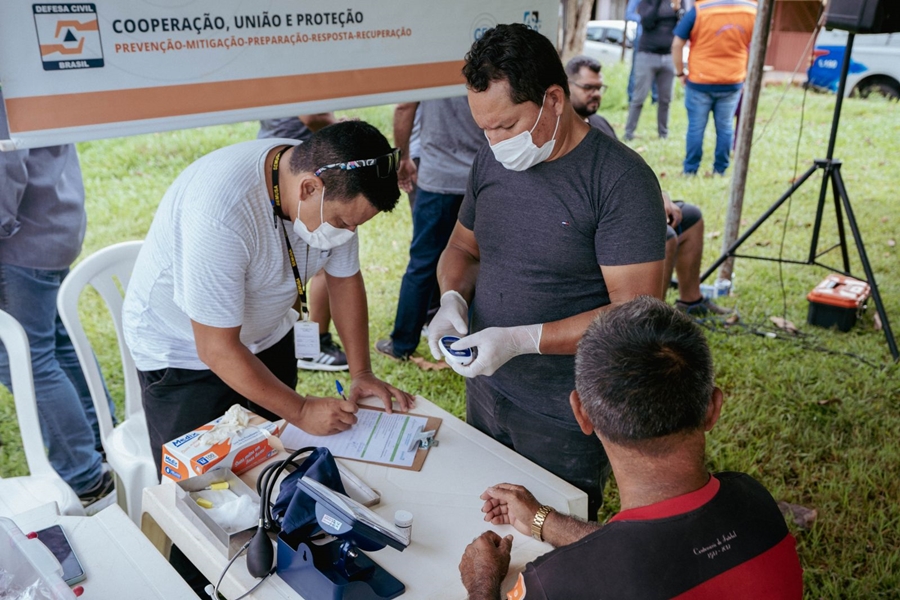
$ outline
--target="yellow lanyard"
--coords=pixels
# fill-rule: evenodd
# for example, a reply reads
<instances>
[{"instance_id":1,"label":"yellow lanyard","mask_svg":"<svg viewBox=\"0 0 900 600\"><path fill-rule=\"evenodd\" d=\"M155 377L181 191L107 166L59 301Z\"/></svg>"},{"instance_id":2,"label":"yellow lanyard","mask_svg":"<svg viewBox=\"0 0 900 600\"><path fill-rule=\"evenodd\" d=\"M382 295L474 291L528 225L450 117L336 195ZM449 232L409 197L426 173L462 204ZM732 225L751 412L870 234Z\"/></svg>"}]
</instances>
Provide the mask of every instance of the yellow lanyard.
<instances>
[{"instance_id":1,"label":"yellow lanyard","mask_svg":"<svg viewBox=\"0 0 900 600\"><path fill-rule=\"evenodd\" d=\"M278 175L280 161L282 154L288 149L286 148L277 152L273 159L272 170L272 175L273 197L272 204L275 215L276 229L278 221L282 221L282 228L290 262L295 278L296 285L300 300L301 316L302 320L309 320L309 314L306 291L300 276L294 253L290 244L283 217L284 214L282 209ZM308 275L308 265L309 247L307 244L306 255L306 260L305 275Z\"/></svg>"}]
</instances>

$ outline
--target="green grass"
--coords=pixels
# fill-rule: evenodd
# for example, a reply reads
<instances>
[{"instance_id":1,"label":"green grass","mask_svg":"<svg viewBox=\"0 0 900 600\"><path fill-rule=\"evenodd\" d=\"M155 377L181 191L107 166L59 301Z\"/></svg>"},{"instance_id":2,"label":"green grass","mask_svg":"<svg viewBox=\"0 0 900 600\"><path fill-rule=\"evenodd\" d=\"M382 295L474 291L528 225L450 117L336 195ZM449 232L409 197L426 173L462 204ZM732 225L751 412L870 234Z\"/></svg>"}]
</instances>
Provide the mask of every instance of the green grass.
<instances>
[{"instance_id":1,"label":"green grass","mask_svg":"<svg viewBox=\"0 0 900 600\"><path fill-rule=\"evenodd\" d=\"M817 509L819 518L808 532L790 525L798 543L809 598L895 597L900 586L900 486L897 482L900 381L881 332L873 329L873 307L852 332L844 334L806 327L806 294L826 273L818 268L786 265L782 289L776 264L739 259L735 272L736 295L722 303L739 307L744 323L765 325L770 315L782 315L783 292L788 316L807 336L802 343L737 333L708 335L726 402L721 420L709 437L708 460L712 469L745 471L762 481L777 499ZM111 243L144 237L160 198L175 176L196 158L221 146L255 137L254 122L79 144L88 197L89 226L83 256ZM900 217L894 211L900 138L900 106L882 101L846 100L835 156L844 160L843 173L889 315L900 335L900 267L897 249L888 242L900 238ZM633 145L659 174L664 189L703 208L707 233L723 232L730 180L680 177L686 119L680 88L672 105L669 140L655 140L655 108L647 104ZM369 295L371 341L390 334L411 231L409 207L404 201L390 214L379 216L362 228L362 262ZM791 88L762 138L754 145L744 209L744 219L751 223L786 190L793 176L803 91ZM431 399L457 415L464 414L464 382L450 371L426 372L373 355L374 371L392 383ZM113 333L95 296L83 301L82 311L112 393L121 407L122 388ZM809 94L799 151L799 173L825 152L835 97ZM794 197L786 230L784 256L805 259L820 179L816 177ZM26 473L10 395L0 391L0 476ZM626 116L624 68L616 66L604 71L610 88L601 110L621 134ZM745 245L744 252L777 257L786 213L784 207ZM301 391L322 395L333 393L333 375L301 373ZM386 132L390 132L390 106L341 113L367 119ZM765 88L757 116L760 125L771 117L784 88ZM825 212L822 248L837 239L831 205ZM721 238L707 238L704 265L710 264L722 249ZM711 170L713 131L709 125L701 172ZM612 484L604 514L615 512L619 500ZM841 352L857 354L880 368L873 368ZM863 274L854 252L850 252L854 273ZM810 346L823 346L833 354L811 350ZM424 342L418 352L428 355Z\"/></svg>"}]
</instances>

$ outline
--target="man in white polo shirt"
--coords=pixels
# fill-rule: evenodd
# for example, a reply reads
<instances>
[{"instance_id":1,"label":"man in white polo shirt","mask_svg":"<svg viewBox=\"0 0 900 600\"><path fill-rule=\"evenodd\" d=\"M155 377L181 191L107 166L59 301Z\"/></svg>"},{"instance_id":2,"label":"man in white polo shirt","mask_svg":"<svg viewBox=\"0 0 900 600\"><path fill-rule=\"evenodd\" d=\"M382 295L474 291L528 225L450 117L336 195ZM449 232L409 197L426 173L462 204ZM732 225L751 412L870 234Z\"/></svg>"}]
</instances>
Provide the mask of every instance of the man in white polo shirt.
<instances>
[{"instance_id":1,"label":"man in white polo shirt","mask_svg":"<svg viewBox=\"0 0 900 600\"><path fill-rule=\"evenodd\" d=\"M392 210L399 197L396 170L399 154L376 128L358 120L325 127L306 144L286 139L265 139L240 143L212 152L193 163L174 181L161 202L138 260L126 295L123 318L126 339L138 369L153 454L159 467L162 444L221 415L236 401L269 418L283 418L311 434L326 435L348 429L356 420L356 399L372 395L380 397L389 411L393 397L404 411L413 403L412 397L375 377L370 368L366 292L359 264L357 227L380 212ZM319 270L325 270L335 324L346 347L352 381L348 401L297 394L296 346L302 356L318 352L318 327L308 320L305 285ZM292 309L299 297L301 317Z\"/></svg>"}]
</instances>

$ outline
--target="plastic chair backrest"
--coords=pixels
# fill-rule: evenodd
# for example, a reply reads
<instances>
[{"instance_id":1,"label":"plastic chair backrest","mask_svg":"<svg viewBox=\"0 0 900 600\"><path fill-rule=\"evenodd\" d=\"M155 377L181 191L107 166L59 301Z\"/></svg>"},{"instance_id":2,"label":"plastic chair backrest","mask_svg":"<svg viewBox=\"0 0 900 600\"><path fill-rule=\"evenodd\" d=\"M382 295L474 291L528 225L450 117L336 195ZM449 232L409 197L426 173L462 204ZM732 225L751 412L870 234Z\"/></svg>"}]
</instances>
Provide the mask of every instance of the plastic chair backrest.
<instances>
[{"instance_id":1,"label":"plastic chair backrest","mask_svg":"<svg viewBox=\"0 0 900 600\"><path fill-rule=\"evenodd\" d=\"M58 311L72 341L94 402L102 439L106 440L113 428L101 372L81 322L78 310L78 302L84 287L91 285L102 297L111 315L115 328L124 376L125 402L125 419L142 411L140 386L135 365L124 338L122 323L123 294L127 288L134 265L143 242L139 240L117 244L101 249L83 260L66 276L60 288L58 296Z\"/></svg>"},{"instance_id":2,"label":"plastic chair backrest","mask_svg":"<svg viewBox=\"0 0 900 600\"><path fill-rule=\"evenodd\" d=\"M26 332L18 321L6 312L0 310L0 339L5 347L8 356L15 407L27 464L31 475L56 475L47 458L38 416L29 344Z\"/></svg>"}]
</instances>

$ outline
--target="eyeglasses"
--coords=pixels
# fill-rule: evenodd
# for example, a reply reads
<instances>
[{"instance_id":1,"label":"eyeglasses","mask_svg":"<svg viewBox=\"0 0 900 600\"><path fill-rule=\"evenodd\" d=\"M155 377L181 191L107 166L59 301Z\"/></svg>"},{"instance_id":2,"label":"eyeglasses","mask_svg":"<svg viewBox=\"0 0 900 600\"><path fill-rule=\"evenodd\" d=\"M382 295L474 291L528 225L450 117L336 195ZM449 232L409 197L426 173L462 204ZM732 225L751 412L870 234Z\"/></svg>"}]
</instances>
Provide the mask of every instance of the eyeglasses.
<instances>
[{"instance_id":1,"label":"eyeglasses","mask_svg":"<svg viewBox=\"0 0 900 600\"><path fill-rule=\"evenodd\" d=\"M608 88L608 86L604 84L595 85L593 84L583 84L569 80L569 83L579 88L589 92L600 92L601 94L605 93Z\"/></svg>"},{"instance_id":2,"label":"eyeglasses","mask_svg":"<svg viewBox=\"0 0 900 600\"><path fill-rule=\"evenodd\" d=\"M344 162L331 164L318 168L314 173L317 177L323 172L329 169L337 168L345 171L365 167L375 166L377 174L379 178L387 178L391 173L396 171L399 165L401 152L399 148L393 148L390 153L374 158L353 160Z\"/></svg>"}]
</instances>

